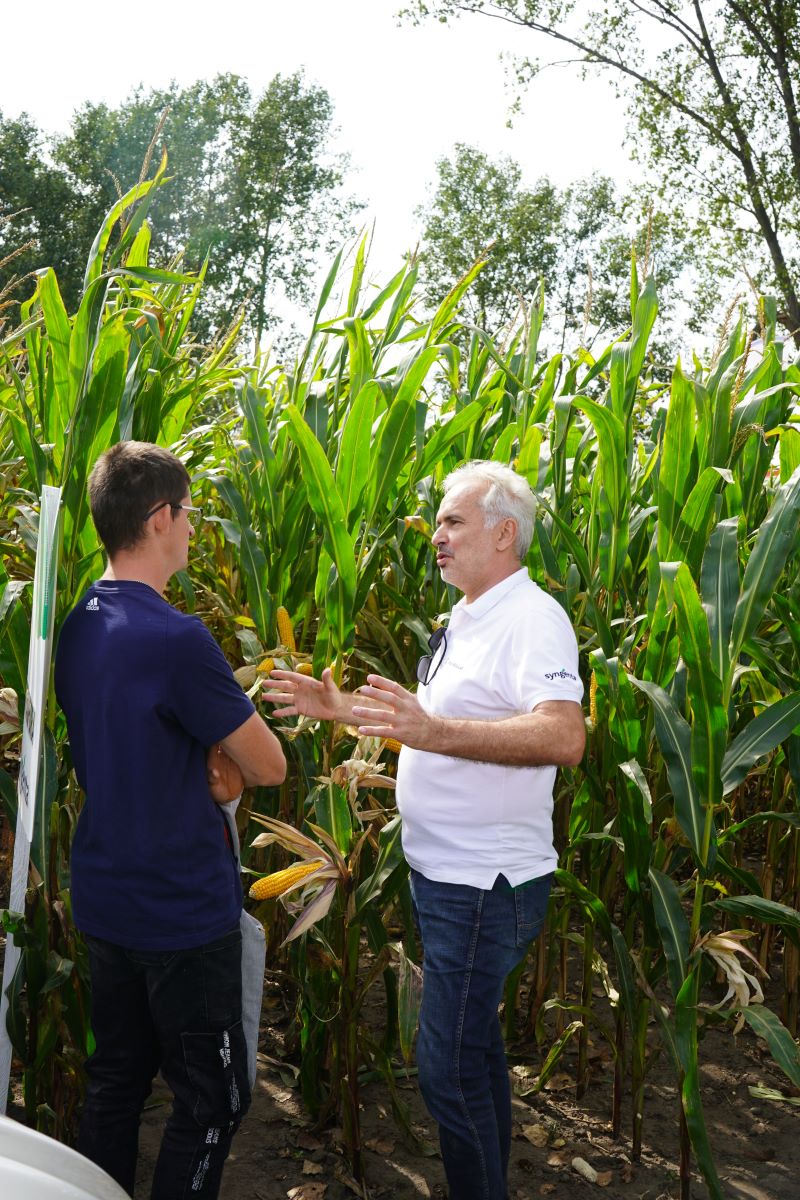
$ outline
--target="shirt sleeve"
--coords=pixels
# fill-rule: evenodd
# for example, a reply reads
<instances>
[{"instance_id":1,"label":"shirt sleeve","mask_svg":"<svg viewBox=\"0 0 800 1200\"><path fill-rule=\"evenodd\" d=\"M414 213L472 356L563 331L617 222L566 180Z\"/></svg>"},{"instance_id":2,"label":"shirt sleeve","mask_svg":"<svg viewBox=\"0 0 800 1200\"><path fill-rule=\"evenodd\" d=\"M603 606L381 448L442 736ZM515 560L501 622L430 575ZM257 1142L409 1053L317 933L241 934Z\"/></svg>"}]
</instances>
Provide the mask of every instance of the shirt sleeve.
<instances>
[{"instance_id":1,"label":"shirt sleeve","mask_svg":"<svg viewBox=\"0 0 800 1200\"><path fill-rule=\"evenodd\" d=\"M544 701L565 700L580 703L583 696L583 686L579 674L577 641L567 616L556 602L546 596L547 603L518 624L511 639L511 659L512 687L520 712L528 712Z\"/></svg>"},{"instance_id":2,"label":"shirt sleeve","mask_svg":"<svg viewBox=\"0 0 800 1200\"><path fill-rule=\"evenodd\" d=\"M217 642L200 620L193 618L172 626L168 640L169 668L169 707L174 718L201 744L208 747L228 736L246 722L256 710L237 682Z\"/></svg>"}]
</instances>

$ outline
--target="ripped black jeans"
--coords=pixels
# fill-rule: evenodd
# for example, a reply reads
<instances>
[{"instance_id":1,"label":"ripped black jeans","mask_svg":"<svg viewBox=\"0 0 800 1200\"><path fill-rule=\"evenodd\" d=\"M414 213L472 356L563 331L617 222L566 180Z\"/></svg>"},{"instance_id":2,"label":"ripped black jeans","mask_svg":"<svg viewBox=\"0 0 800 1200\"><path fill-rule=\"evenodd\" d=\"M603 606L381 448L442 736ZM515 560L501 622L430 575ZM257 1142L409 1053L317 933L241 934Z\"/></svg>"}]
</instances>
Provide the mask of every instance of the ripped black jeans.
<instances>
[{"instance_id":1,"label":"ripped black jeans","mask_svg":"<svg viewBox=\"0 0 800 1200\"><path fill-rule=\"evenodd\" d=\"M88 1088L79 1131L78 1150L107 1171L132 1196L134 1188L140 1115L158 1069L174 1093L173 1108L167 1122L153 1180L151 1200L180 1200L191 1197L212 1200L218 1195L223 1167L233 1136L250 1104L245 1045L241 1022L241 935L238 927L222 938L193 949L172 951L133 951L87 935L92 991L92 1027L97 1047L87 1062Z\"/></svg>"}]
</instances>

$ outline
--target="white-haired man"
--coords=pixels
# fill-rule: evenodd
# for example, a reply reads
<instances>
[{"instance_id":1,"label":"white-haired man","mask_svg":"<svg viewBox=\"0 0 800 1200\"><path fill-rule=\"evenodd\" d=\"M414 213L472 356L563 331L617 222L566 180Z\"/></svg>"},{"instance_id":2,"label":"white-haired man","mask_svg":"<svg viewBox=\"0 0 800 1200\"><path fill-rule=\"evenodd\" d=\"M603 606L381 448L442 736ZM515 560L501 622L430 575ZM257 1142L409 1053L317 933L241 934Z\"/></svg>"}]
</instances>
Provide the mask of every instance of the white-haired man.
<instances>
[{"instance_id":1,"label":"white-haired man","mask_svg":"<svg viewBox=\"0 0 800 1200\"><path fill-rule=\"evenodd\" d=\"M535 500L527 482L501 463L472 462L448 475L432 540L443 579L463 592L445 631L437 630L418 666L419 689L414 693L386 678L371 674L357 695L340 692L327 670L320 681L278 670L267 686L278 715L300 714L358 724L361 734L397 738L403 745L398 764L397 797L403 821L403 843L424 950L424 977L417 1055L421 1092L439 1126L440 1144L452 1200L504 1200L511 1136L511 1095L497 1010L507 975L521 960L544 919L556 857L552 837L552 793L557 766L575 766L582 757L585 738L576 639L563 608L531 580L522 564L532 539Z\"/></svg>"}]
</instances>

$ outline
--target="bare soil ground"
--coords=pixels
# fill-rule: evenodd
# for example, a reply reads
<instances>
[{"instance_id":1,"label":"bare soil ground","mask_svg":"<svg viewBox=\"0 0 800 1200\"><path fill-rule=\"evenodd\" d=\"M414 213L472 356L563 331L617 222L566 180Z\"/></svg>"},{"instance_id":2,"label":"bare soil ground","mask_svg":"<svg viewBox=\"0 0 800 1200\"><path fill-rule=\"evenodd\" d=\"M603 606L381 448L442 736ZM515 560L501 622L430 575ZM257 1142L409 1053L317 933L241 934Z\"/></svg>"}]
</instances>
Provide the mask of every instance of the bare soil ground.
<instances>
[{"instance_id":1,"label":"bare soil ground","mask_svg":"<svg viewBox=\"0 0 800 1200\"><path fill-rule=\"evenodd\" d=\"M598 1051L593 1061L593 1082L580 1104L574 1100L574 1059L568 1055L544 1092L514 1100L515 1127L509 1184L510 1200L552 1195L559 1200L590 1200L590 1196L638 1200L678 1200L677 1095L668 1063L658 1060L647 1087L644 1150L640 1163L630 1162L629 1111L624 1114L624 1136L616 1143L609 1137L612 1066L609 1057ZM252 1106L236 1139L223 1182L220 1200L348 1200L359 1193L350 1177L341 1150L339 1129L314 1130L303 1110L290 1070L281 1065L288 1014L281 1008L278 989L267 980L259 1073ZM764 1048L747 1029L735 1040L725 1029L711 1030L701 1044L703 1101L725 1195L734 1200L796 1200L800 1195L800 1111L793 1105L753 1099L747 1088L760 1084L780 1088L786 1083ZM372 1200L441 1200L448 1195L439 1153L426 1157L406 1144L393 1119L386 1085L372 1082L362 1089L362 1124L368 1195ZM162 1102L146 1112L142 1127L140 1179L135 1198L145 1200L169 1101L168 1089L158 1084L153 1098ZM412 1080L400 1084L416 1134L436 1145L436 1130ZM571 1165L580 1157L598 1172L598 1181L590 1184ZM527 1073L524 1061L511 1068L514 1084L524 1084ZM691 1191L695 1200L707 1197L706 1187L697 1179ZM531 1069L539 1053L532 1047Z\"/></svg>"},{"instance_id":2,"label":"bare soil ground","mask_svg":"<svg viewBox=\"0 0 800 1200\"><path fill-rule=\"evenodd\" d=\"M515 1125L509 1184L509 1200L552 1195L558 1199L678 1200L677 1092L669 1065L663 1058L655 1063L646 1088L643 1156L637 1164L630 1161L630 1111L623 1113L623 1136L617 1143L609 1137L612 1063L599 1045L592 1056L592 1085L579 1103L574 1098L574 1056L568 1052L544 1092L514 1099ZM337 1128L316 1131L302 1107L283 1044L291 1020L280 987L268 974L263 1009L259 1070L252 1106L236 1139L223 1181L220 1200L348 1200L360 1194L348 1172ZM701 1074L705 1114L725 1194L731 1200L798 1200L800 1196L800 1109L787 1102L775 1103L754 1098L747 1089L760 1084L782 1090L787 1083L763 1046L747 1027L736 1040L726 1029L711 1029L701 1043ZM436 1152L426 1156L407 1144L393 1119L386 1084L372 1083L362 1089L362 1131L369 1200L443 1200L448 1195L441 1160ZM170 1097L167 1087L158 1080L143 1119L136 1200L146 1200ZM436 1131L413 1081L399 1083L416 1135L436 1146ZM523 1089L541 1060L536 1046L517 1048L511 1080ZM0 907L7 902L9 857L0 850ZM598 1172L597 1183L586 1182L571 1165L580 1157ZM22 1119L19 1073L13 1078L15 1101L8 1114ZM691 1190L694 1200L707 1198L705 1186L696 1179ZM0 936L0 970L5 944Z\"/></svg>"}]
</instances>

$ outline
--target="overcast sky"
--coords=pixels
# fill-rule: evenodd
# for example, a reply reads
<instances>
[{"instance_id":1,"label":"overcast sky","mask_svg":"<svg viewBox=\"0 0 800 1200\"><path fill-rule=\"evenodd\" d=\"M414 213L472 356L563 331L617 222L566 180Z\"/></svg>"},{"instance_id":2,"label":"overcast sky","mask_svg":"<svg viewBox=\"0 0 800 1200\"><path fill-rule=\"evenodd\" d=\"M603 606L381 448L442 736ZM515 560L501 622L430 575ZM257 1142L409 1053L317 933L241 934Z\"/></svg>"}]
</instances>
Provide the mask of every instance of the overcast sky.
<instances>
[{"instance_id":1,"label":"overcast sky","mask_svg":"<svg viewBox=\"0 0 800 1200\"><path fill-rule=\"evenodd\" d=\"M456 141L474 143L491 155L510 154L520 162L528 182L545 173L558 185L600 169L623 182L636 176L622 145L625 125L623 106L605 81L583 81L574 67L551 67L527 90L524 113L506 128L511 99L500 54L508 50L540 57L557 56L549 44L501 22L475 16L446 27L432 21L420 27L399 24L395 15L403 0L304 0L298 3L244 0L163 0L159 5L129 6L98 0L38 0L34 5L4 4L2 23L5 50L0 81L0 111L8 118L27 111L48 133L67 129L73 110L86 101L119 104L135 85L164 86L173 78L181 84L231 71L246 78L256 93L278 72L288 74L304 66L309 80L323 85L332 96L339 133L337 147L350 153L353 167L348 187L367 204L363 220L376 223L370 274L385 277L418 237L414 211L435 178L435 159L450 152Z\"/></svg>"}]
</instances>

